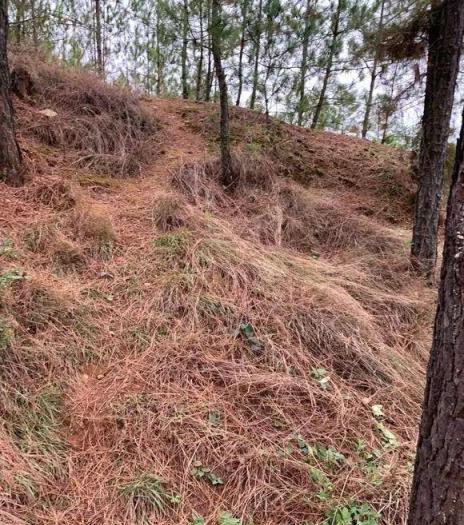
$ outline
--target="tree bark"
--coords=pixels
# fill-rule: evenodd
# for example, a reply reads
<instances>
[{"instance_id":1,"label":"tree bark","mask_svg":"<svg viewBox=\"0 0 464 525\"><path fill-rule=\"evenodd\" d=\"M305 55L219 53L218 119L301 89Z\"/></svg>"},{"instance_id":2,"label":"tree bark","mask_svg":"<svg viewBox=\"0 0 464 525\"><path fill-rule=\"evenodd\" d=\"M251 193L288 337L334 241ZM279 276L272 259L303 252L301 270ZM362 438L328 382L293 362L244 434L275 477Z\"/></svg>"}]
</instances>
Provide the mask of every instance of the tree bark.
<instances>
[{"instance_id":1,"label":"tree bark","mask_svg":"<svg viewBox=\"0 0 464 525\"><path fill-rule=\"evenodd\" d=\"M259 0L258 8L257 27L255 38L255 51L253 72L252 91L250 101L250 109L254 109L255 107L258 84L259 76L259 63L261 47L261 32L262 20L263 4L263 0Z\"/></svg>"},{"instance_id":2,"label":"tree bark","mask_svg":"<svg viewBox=\"0 0 464 525\"><path fill-rule=\"evenodd\" d=\"M10 96L10 77L7 50L8 22L7 11L7 0L0 0L0 179L12 186L21 186L24 182L22 164L22 157L20 149L16 139L14 116L13 108Z\"/></svg>"},{"instance_id":3,"label":"tree bark","mask_svg":"<svg viewBox=\"0 0 464 525\"><path fill-rule=\"evenodd\" d=\"M212 21L211 28L213 57L220 94L220 135L221 157L221 182L225 189L232 190L235 185L235 179L232 167L232 162L230 150L229 120L228 97L228 92L226 79L222 63L222 47L221 43L222 27L221 4L220 0L212 0Z\"/></svg>"},{"instance_id":4,"label":"tree bark","mask_svg":"<svg viewBox=\"0 0 464 525\"><path fill-rule=\"evenodd\" d=\"M203 1L201 0L199 2L199 12L200 34L200 54L197 71L196 94L196 99L197 101L201 100L201 92L203 76L204 47L204 41L203 18Z\"/></svg>"},{"instance_id":5,"label":"tree bark","mask_svg":"<svg viewBox=\"0 0 464 525\"><path fill-rule=\"evenodd\" d=\"M362 132L362 138L366 138L369 128L369 123L373 100L373 96L378 73L377 69L379 60L379 48L382 36L384 18L385 0L381 1L379 24L377 30L374 54L374 58L372 67L370 84L363 121Z\"/></svg>"},{"instance_id":6,"label":"tree bark","mask_svg":"<svg viewBox=\"0 0 464 525\"><path fill-rule=\"evenodd\" d=\"M103 49L102 34L101 11L101 0L95 0L95 41L96 47L97 69L99 74L103 76L104 74L104 66Z\"/></svg>"},{"instance_id":7,"label":"tree bark","mask_svg":"<svg viewBox=\"0 0 464 525\"><path fill-rule=\"evenodd\" d=\"M236 106L240 106L242 90L243 90L243 59L246 40L246 32L248 25L248 4L249 0L242 0L242 15L241 34L239 52L238 73L237 71L238 81L238 86L236 102Z\"/></svg>"},{"instance_id":8,"label":"tree bark","mask_svg":"<svg viewBox=\"0 0 464 525\"><path fill-rule=\"evenodd\" d=\"M311 125L312 130L316 128L319 122L320 116L325 102L325 98L329 80L332 73L333 62L338 42L340 20L343 7L343 0L338 0L337 8L332 26L332 36L327 64L325 70L323 82L318 101Z\"/></svg>"},{"instance_id":9,"label":"tree bark","mask_svg":"<svg viewBox=\"0 0 464 525\"><path fill-rule=\"evenodd\" d=\"M15 24L14 30L15 40L16 44L20 45L22 41L24 34L24 20L25 4L24 0L18 0L15 5L16 9Z\"/></svg>"},{"instance_id":10,"label":"tree bark","mask_svg":"<svg viewBox=\"0 0 464 525\"><path fill-rule=\"evenodd\" d=\"M439 213L443 180L443 174L447 140L449 135L449 127L464 30L464 2L460 0L445 0L441 2L435 2L430 15L428 63L424 111L422 123L422 135L419 159L419 184L416 200L411 255L411 262L419 273L429 278L433 277L437 254L437 240Z\"/></svg>"},{"instance_id":11,"label":"tree bark","mask_svg":"<svg viewBox=\"0 0 464 525\"><path fill-rule=\"evenodd\" d=\"M432 350L429 363L414 475L408 525L464 525L464 469L463 465L464 451L464 290L464 113L463 124L458 144L447 213L444 254Z\"/></svg>"},{"instance_id":12,"label":"tree bark","mask_svg":"<svg viewBox=\"0 0 464 525\"><path fill-rule=\"evenodd\" d=\"M188 83L187 60L188 36L188 25L189 21L188 6L188 0L184 0L183 5L182 32L182 38L183 40L181 58L181 71L182 93L182 98L187 100L189 96Z\"/></svg>"},{"instance_id":13,"label":"tree bark","mask_svg":"<svg viewBox=\"0 0 464 525\"><path fill-rule=\"evenodd\" d=\"M37 48L38 46L38 36L37 17L35 0L30 0L30 4L32 31L32 39L34 47Z\"/></svg>"},{"instance_id":14,"label":"tree bark","mask_svg":"<svg viewBox=\"0 0 464 525\"><path fill-rule=\"evenodd\" d=\"M205 101L209 102L211 97L212 81L213 77L212 70L212 53L211 36L211 32L209 29L207 38L208 44L207 70L205 88ZM211 26L211 0L207 0L207 26L210 30Z\"/></svg>"},{"instance_id":15,"label":"tree bark","mask_svg":"<svg viewBox=\"0 0 464 525\"><path fill-rule=\"evenodd\" d=\"M300 71L300 80L298 88L299 96L299 100L297 114L297 123L300 127L303 123L303 118L305 110L305 100L306 92L305 84L308 66L308 53L309 39L311 27L311 6L312 0L307 0L304 18L304 30L302 42L302 57Z\"/></svg>"},{"instance_id":16,"label":"tree bark","mask_svg":"<svg viewBox=\"0 0 464 525\"><path fill-rule=\"evenodd\" d=\"M157 6L156 21L156 67L157 71L156 76L156 95L160 96L162 91L163 75L163 62L161 54L160 36L161 28L160 11L159 4L157 1L156 8Z\"/></svg>"}]
</instances>

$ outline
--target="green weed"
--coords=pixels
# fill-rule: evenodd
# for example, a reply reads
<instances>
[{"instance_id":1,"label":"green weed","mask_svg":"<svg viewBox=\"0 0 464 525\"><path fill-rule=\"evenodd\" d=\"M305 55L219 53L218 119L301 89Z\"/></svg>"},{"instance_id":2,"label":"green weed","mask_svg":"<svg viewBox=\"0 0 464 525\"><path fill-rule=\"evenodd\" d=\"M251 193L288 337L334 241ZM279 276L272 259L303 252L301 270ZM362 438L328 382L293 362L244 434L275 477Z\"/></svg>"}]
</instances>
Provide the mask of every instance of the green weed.
<instances>
[{"instance_id":1,"label":"green weed","mask_svg":"<svg viewBox=\"0 0 464 525\"><path fill-rule=\"evenodd\" d=\"M0 243L0 257L2 257L8 260L13 260L17 259L18 255L14 247L13 241L11 239L7 238Z\"/></svg>"},{"instance_id":2,"label":"green weed","mask_svg":"<svg viewBox=\"0 0 464 525\"><path fill-rule=\"evenodd\" d=\"M330 383L330 377L328 374L327 370L323 368L316 368L312 369L311 374L312 378L319 384L320 388L324 390L328 388Z\"/></svg>"},{"instance_id":3,"label":"green weed","mask_svg":"<svg viewBox=\"0 0 464 525\"><path fill-rule=\"evenodd\" d=\"M61 474L66 446L60 435L62 403L61 393L55 388L51 388L42 392L34 399L30 399L30 395L23 393L17 393L17 410L9 427L10 432L19 449L33 458L38 467L43 471L55 476Z\"/></svg>"},{"instance_id":4,"label":"green weed","mask_svg":"<svg viewBox=\"0 0 464 525\"><path fill-rule=\"evenodd\" d=\"M10 347L12 342L14 338L15 333L14 329L6 319L0 318L0 350L5 350Z\"/></svg>"},{"instance_id":5,"label":"green weed","mask_svg":"<svg viewBox=\"0 0 464 525\"><path fill-rule=\"evenodd\" d=\"M223 512L219 515L218 520L218 525L242 525L242 523L240 519L234 517L231 513L227 512Z\"/></svg>"},{"instance_id":6,"label":"green weed","mask_svg":"<svg viewBox=\"0 0 464 525\"><path fill-rule=\"evenodd\" d=\"M157 248L172 249L176 250L182 248L185 242L185 235L181 234L168 234L157 238L153 241L153 245Z\"/></svg>"},{"instance_id":7,"label":"green weed","mask_svg":"<svg viewBox=\"0 0 464 525\"><path fill-rule=\"evenodd\" d=\"M330 510L327 515L326 519L323 521L323 525L377 525L380 517L378 513L374 511L370 505L365 503L361 504L353 502L343 506L339 506Z\"/></svg>"},{"instance_id":8,"label":"green weed","mask_svg":"<svg viewBox=\"0 0 464 525\"><path fill-rule=\"evenodd\" d=\"M203 479L208 482L214 486L221 485L225 484L223 480L209 468L204 466L198 461L194 463L191 473L194 477L198 479Z\"/></svg>"},{"instance_id":9,"label":"green weed","mask_svg":"<svg viewBox=\"0 0 464 525\"><path fill-rule=\"evenodd\" d=\"M142 518L155 514L161 515L165 513L170 506L180 503L180 496L167 488L165 482L156 476L149 473L145 473L140 476L120 486L120 492L127 500L132 507L137 517Z\"/></svg>"}]
</instances>

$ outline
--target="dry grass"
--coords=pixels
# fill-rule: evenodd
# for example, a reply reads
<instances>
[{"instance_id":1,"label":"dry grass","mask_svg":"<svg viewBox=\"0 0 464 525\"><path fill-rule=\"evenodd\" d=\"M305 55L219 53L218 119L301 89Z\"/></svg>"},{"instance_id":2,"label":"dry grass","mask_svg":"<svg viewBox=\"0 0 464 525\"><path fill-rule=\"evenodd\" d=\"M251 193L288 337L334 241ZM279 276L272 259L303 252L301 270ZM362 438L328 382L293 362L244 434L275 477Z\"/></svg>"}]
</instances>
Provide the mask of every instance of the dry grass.
<instances>
[{"instance_id":1,"label":"dry grass","mask_svg":"<svg viewBox=\"0 0 464 525\"><path fill-rule=\"evenodd\" d=\"M272 170L280 175L294 180L306 187L327 189L338 192L340 188L362 207L362 212L375 217L380 221L390 223L409 223L412 209L415 186L411 175L412 171L410 154L406 151L343 135L307 129L289 125L276 120L267 121L264 115L241 108L231 108L231 136L233 142L239 150L252 153L268 159L272 166ZM179 112L193 130L211 141L217 140L218 114L214 105L182 104L179 108Z\"/></svg>"},{"instance_id":2,"label":"dry grass","mask_svg":"<svg viewBox=\"0 0 464 525\"><path fill-rule=\"evenodd\" d=\"M91 186L78 188L55 177L43 178L22 189L2 187L5 196L0 218L0 524L84 525L194 524L194 516L204 516L206 524L217 524L228 512L244 525L327 524L324 520L336 506L364 502L380 513L379 525L404 525L424 372L430 340L433 293L408 271L405 231L363 214L358 207L372 205L361 194L356 201L343 184L337 189L303 187L292 179L285 179L264 154L246 153L233 158L241 179L235 194L226 196L217 181L217 162L179 164L165 180L154 179L151 186L124 182L107 194L93 194ZM93 178L84 170L75 178Z\"/></svg>"},{"instance_id":3,"label":"dry grass","mask_svg":"<svg viewBox=\"0 0 464 525\"><path fill-rule=\"evenodd\" d=\"M14 49L11 55L11 63L13 71L25 71L30 79L29 91L23 94L21 99L16 100L18 124L22 136L35 138L46 145L60 150L74 168L89 168L99 173L108 174L115 177L125 177L137 175L140 171L142 165L151 159L156 149L153 138L158 126L150 115L144 111L136 97L127 90L106 84L90 72L68 69L59 66L56 62L40 56L28 49ZM51 110L57 114L43 114L43 110Z\"/></svg>"}]
</instances>

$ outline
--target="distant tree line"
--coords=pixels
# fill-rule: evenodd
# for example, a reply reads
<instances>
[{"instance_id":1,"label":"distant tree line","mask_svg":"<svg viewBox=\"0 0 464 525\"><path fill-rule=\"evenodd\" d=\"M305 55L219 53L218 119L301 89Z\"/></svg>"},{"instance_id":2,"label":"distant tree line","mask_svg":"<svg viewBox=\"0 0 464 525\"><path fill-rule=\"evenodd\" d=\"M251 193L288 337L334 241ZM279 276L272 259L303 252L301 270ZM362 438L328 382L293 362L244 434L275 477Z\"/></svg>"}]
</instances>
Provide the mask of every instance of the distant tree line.
<instances>
[{"instance_id":1,"label":"distant tree line","mask_svg":"<svg viewBox=\"0 0 464 525\"><path fill-rule=\"evenodd\" d=\"M426 5L426 1L387 0L239 0L234 2L221 2L221 44L224 73L228 82L228 96L234 105L252 108L299 125L352 133L387 143L396 143L411 146L417 135L425 68L424 54L398 56L383 43ZM88 65L112 80L140 88L157 95L172 95L207 101L219 98L219 86L214 74L213 35L214 2L210 0L123 0L116 2L105 0L9 0L11 43L24 43L48 49L71 65Z\"/></svg>"}]
</instances>

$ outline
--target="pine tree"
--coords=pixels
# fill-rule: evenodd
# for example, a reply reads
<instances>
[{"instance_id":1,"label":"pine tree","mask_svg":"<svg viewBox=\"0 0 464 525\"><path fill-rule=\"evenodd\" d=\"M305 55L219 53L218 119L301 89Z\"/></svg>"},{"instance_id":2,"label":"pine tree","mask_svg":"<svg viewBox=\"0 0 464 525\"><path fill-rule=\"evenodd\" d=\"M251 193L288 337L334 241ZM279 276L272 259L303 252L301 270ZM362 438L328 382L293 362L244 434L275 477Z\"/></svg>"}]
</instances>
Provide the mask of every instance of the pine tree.
<instances>
[{"instance_id":1,"label":"pine tree","mask_svg":"<svg viewBox=\"0 0 464 525\"><path fill-rule=\"evenodd\" d=\"M7 52L8 22L7 5L7 0L0 0L0 179L12 186L18 186L24 183L22 167L22 155L16 137L13 109L9 91L10 85L10 76Z\"/></svg>"},{"instance_id":2,"label":"pine tree","mask_svg":"<svg viewBox=\"0 0 464 525\"><path fill-rule=\"evenodd\" d=\"M422 274L430 278L433 274L437 255L437 236L446 146L449 134L449 127L464 32L464 3L460 0L444 0L440 2L434 2L430 14L428 63L424 113L422 123L422 136L419 160L419 185L416 200L411 255L412 264Z\"/></svg>"},{"instance_id":3,"label":"pine tree","mask_svg":"<svg viewBox=\"0 0 464 525\"><path fill-rule=\"evenodd\" d=\"M221 0L212 0L212 14L210 30L215 69L220 92L220 134L221 156L221 181L224 187L229 190L233 189L236 182L233 171L230 147L229 120L228 95L227 83L222 62L222 37L224 26L222 12Z\"/></svg>"}]
</instances>

